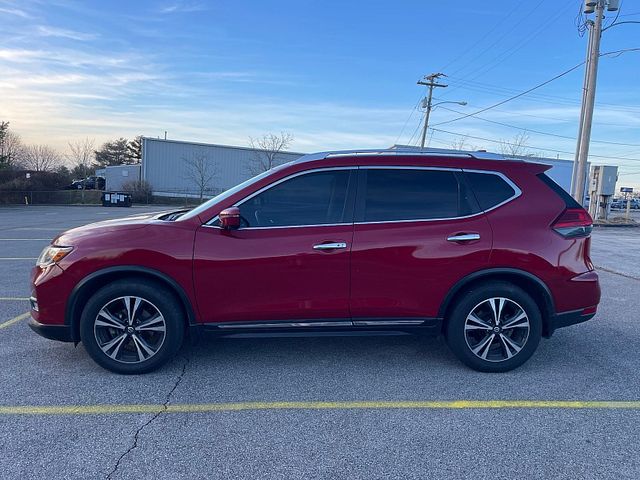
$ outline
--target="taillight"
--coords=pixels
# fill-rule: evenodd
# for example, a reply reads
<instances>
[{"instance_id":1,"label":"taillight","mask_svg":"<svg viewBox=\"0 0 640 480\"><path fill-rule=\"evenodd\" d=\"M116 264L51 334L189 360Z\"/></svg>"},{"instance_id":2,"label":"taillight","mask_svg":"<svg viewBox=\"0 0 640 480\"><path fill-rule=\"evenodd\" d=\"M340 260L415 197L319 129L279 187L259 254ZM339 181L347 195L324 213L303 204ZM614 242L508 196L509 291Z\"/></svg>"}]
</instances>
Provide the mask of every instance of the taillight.
<instances>
[{"instance_id":1,"label":"taillight","mask_svg":"<svg viewBox=\"0 0 640 480\"><path fill-rule=\"evenodd\" d=\"M561 235L566 238L570 238L585 237L589 236L592 230L592 226L593 222L591 217L587 211L582 208L567 208L555 221L552 225L552 228Z\"/></svg>"}]
</instances>

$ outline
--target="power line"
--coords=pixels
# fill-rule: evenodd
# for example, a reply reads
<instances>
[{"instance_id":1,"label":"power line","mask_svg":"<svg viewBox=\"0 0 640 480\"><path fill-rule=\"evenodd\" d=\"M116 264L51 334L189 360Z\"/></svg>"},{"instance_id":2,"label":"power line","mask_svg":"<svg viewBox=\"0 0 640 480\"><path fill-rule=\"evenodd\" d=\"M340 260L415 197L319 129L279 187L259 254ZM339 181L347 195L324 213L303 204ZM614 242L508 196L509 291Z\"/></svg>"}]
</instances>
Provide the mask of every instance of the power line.
<instances>
[{"instance_id":1,"label":"power line","mask_svg":"<svg viewBox=\"0 0 640 480\"><path fill-rule=\"evenodd\" d=\"M478 47L487 38L504 22L514 13L521 10L521 7L529 0L522 0L506 15L501 17L499 21L478 40L473 43L470 47L466 49L459 55L451 60L445 65L438 71L443 71L450 66L455 63L459 60L467 55ZM525 20L528 16L528 12L525 16Z\"/></svg>"},{"instance_id":2,"label":"power line","mask_svg":"<svg viewBox=\"0 0 640 480\"><path fill-rule=\"evenodd\" d=\"M528 11L526 11L524 16L518 21L513 24L510 29L506 29L502 34L487 47L482 50L482 52L464 66L454 71L453 74L454 75L463 70L468 66L475 63L480 59L488 52L493 51L493 48L499 44L509 35L519 27L525 21L530 19L530 13L534 11L540 7L546 0L541 0L532 8ZM495 57L488 62L485 62L485 65L493 61L497 57Z\"/></svg>"},{"instance_id":3,"label":"power line","mask_svg":"<svg viewBox=\"0 0 640 480\"><path fill-rule=\"evenodd\" d=\"M481 117L475 116L472 118L484 121L486 122L503 126L537 134L572 140L575 140L575 137L551 133L537 130L526 127L518 126L505 123L488 119ZM591 143L598 143L623 146L640 147L640 144L636 144L617 142L598 140L593 140L592 138ZM464 113L450 108L440 106L443 109L458 114L462 114Z\"/></svg>"},{"instance_id":4,"label":"power line","mask_svg":"<svg viewBox=\"0 0 640 480\"><path fill-rule=\"evenodd\" d=\"M468 114L446 121L438 123L433 126L436 126L450 123L466 118L471 117L483 112L504 104L508 102L523 96L564 76L582 66L585 62L583 61L567 70L525 91L494 104L484 108L472 113Z\"/></svg>"},{"instance_id":5,"label":"power line","mask_svg":"<svg viewBox=\"0 0 640 480\"><path fill-rule=\"evenodd\" d=\"M552 18L541 23L539 27L530 34L522 39L512 47L495 57L484 65L485 68L482 69L469 80L473 81L491 71L503 63L530 42L537 37L551 25L561 17L567 9L571 7L571 3L567 3L567 5L563 10L559 10L557 14ZM452 94L457 88L453 88L447 93Z\"/></svg>"},{"instance_id":6,"label":"power line","mask_svg":"<svg viewBox=\"0 0 640 480\"><path fill-rule=\"evenodd\" d=\"M445 133L452 135L459 136L481 140L499 144L503 144L507 145L516 146L516 144L502 140L498 140L482 137L459 133L431 127L432 130L435 131ZM576 153L574 152L565 151L541 147L532 146L529 148L536 150L547 151L555 153L559 153L573 155ZM589 157L606 159L610 160L614 160L618 161L621 158L615 157L592 154L589 154ZM640 162L640 158L625 158L623 160Z\"/></svg>"},{"instance_id":7,"label":"power line","mask_svg":"<svg viewBox=\"0 0 640 480\"><path fill-rule=\"evenodd\" d=\"M489 110L513 100L521 97L564 76L585 64L585 62L583 61L567 70L525 91L477 111L446 121L435 124L433 125L436 126L451 123L462 119L474 116L485 111ZM621 54L633 51L640 51L640 48L630 48L627 49L600 54L600 56L606 56L616 54ZM626 110L635 112L632 106L632 110Z\"/></svg>"},{"instance_id":8,"label":"power line","mask_svg":"<svg viewBox=\"0 0 640 480\"><path fill-rule=\"evenodd\" d=\"M416 111L417 111L418 107L422 101L423 95L421 94L406 120L401 130L394 143L396 143L397 144L411 118Z\"/></svg>"}]
</instances>

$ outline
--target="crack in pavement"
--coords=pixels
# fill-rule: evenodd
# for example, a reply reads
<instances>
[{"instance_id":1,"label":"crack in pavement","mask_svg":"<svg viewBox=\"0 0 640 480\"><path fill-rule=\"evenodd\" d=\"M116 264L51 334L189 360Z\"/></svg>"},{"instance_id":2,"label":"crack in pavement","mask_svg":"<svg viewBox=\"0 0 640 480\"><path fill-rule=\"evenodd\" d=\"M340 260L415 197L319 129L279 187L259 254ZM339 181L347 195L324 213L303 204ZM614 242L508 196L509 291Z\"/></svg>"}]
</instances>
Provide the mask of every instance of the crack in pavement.
<instances>
[{"instance_id":1,"label":"crack in pavement","mask_svg":"<svg viewBox=\"0 0 640 480\"><path fill-rule=\"evenodd\" d=\"M640 278L635 276L623 273L610 269L600 266L596 265L596 269L599 270L614 274L627 278L636 280L640 280Z\"/></svg>"},{"instance_id":2,"label":"crack in pavement","mask_svg":"<svg viewBox=\"0 0 640 480\"><path fill-rule=\"evenodd\" d=\"M137 429L134 435L133 443L118 459L114 467L105 478L107 480L111 480L112 476L117 472L121 463L125 457L135 449L137 448L139 436L144 429L158 418L162 414L167 411L167 407L172 395L181 382L186 372L186 369L189 363L189 356L184 356L185 361L183 365L182 370L173 386L167 395L161 409L154 414L151 418Z\"/></svg>"}]
</instances>

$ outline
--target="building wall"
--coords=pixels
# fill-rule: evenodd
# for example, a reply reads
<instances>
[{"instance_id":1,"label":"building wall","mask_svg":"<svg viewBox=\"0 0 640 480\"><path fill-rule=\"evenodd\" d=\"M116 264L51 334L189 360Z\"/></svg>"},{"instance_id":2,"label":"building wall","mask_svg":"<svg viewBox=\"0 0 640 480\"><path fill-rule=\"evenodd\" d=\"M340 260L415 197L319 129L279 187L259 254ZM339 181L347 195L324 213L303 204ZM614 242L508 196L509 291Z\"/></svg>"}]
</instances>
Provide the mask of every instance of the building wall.
<instances>
[{"instance_id":1,"label":"building wall","mask_svg":"<svg viewBox=\"0 0 640 480\"><path fill-rule=\"evenodd\" d=\"M200 192L198 185L190 176L190 163L200 158L204 159L203 163L215 172L207 195L213 195L232 187L255 175L255 155L261 151L248 148L147 138L143 138L143 147L142 178L150 184L155 195L196 195ZM276 159L277 164L285 163L301 157L303 153L283 152Z\"/></svg>"},{"instance_id":2,"label":"building wall","mask_svg":"<svg viewBox=\"0 0 640 480\"><path fill-rule=\"evenodd\" d=\"M104 168L105 184L105 191L116 191L121 190L123 185L128 182L137 181L140 179L141 171L141 165L119 165L115 166L108 166Z\"/></svg>"}]
</instances>

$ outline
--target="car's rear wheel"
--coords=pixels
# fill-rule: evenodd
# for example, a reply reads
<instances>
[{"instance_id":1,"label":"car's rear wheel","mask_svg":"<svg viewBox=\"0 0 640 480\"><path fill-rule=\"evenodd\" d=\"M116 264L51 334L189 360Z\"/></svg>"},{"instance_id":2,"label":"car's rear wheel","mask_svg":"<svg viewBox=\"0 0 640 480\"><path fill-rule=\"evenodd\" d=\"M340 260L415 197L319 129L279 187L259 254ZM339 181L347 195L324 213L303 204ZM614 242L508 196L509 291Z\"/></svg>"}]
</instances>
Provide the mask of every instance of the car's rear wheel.
<instances>
[{"instance_id":1,"label":"car's rear wheel","mask_svg":"<svg viewBox=\"0 0 640 480\"><path fill-rule=\"evenodd\" d=\"M476 370L488 372L502 372L511 370L523 364L533 355L540 341L542 330L542 322L540 310L535 301L522 289L512 284L504 282L492 282L484 285L479 285L469 290L459 298L448 319L446 334L448 344L456 356L468 366Z\"/></svg>"},{"instance_id":2,"label":"car's rear wheel","mask_svg":"<svg viewBox=\"0 0 640 480\"><path fill-rule=\"evenodd\" d=\"M107 369L121 374L136 374L145 373L158 368L172 358L181 346L184 335L183 313L178 302L170 291L158 284L139 281L120 280L101 288L88 301L83 311L80 326L81 339L88 353L98 364Z\"/></svg>"}]
</instances>

